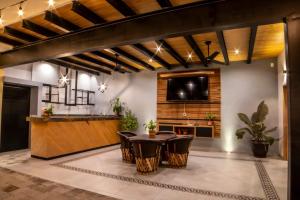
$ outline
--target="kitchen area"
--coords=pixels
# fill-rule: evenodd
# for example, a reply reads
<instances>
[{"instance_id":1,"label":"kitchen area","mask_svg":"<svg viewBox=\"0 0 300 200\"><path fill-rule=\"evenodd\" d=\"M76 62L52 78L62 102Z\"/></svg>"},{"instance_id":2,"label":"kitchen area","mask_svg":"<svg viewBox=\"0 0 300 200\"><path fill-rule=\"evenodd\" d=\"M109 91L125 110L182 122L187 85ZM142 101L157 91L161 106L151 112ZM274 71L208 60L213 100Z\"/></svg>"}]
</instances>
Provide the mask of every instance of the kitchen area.
<instances>
[{"instance_id":1,"label":"kitchen area","mask_svg":"<svg viewBox=\"0 0 300 200\"><path fill-rule=\"evenodd\" d=\"M119 127L119 117L112 112L111 105L111 99L116 98L113 96L102 95L104 91L100 91L102 83L108 84L113 78L108 74L82 69L76 69L50 63L46 62L37 62L4 69L2 78L3 82L3 104L1 142L0 152L30 148L32 157L43 159L50 159L111 145L119 143L119 138L117 134Z\"/></svg>"}]
</instances>

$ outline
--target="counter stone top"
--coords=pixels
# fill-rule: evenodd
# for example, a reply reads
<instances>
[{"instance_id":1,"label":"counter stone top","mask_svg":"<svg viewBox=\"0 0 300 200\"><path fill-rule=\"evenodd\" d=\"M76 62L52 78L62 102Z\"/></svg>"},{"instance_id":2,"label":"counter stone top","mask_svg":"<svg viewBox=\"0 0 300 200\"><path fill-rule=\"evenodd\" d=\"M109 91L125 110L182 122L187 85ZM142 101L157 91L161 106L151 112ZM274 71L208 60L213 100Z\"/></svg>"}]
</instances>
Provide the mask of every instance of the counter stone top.
<instances>
[{"instance_id":1,"label":"counter stone top","mask_svg":"<svg viewBox=\"0 0 300 200\"><path fill-rule=\"evenodd\" d=\"M111 115L52 115L54 116L47 117L35 116L31 116L26 118L27 121L31 121L50 122L62 122L67 121L65 122L72 121L87 121L106 120L119 120L120 118L119 116Z\"/></svg>"}]
</instances>

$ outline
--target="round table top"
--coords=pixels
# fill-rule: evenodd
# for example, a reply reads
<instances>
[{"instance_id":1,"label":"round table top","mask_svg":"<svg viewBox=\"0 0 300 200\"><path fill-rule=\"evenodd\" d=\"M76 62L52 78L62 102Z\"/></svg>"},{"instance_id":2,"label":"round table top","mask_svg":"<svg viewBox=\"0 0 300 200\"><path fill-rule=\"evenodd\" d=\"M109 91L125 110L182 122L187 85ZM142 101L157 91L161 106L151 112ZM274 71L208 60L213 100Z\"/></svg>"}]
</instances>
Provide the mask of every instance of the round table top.
<instances>
[{"instance_id":1,"label":"round table top","mask_svg":"<svg viewBox=\"0 0 300 200\"><path fill-rule=\"evenodd\" d=\"M165 134L155 135L155 137L149 137L149 135L147 134L140 134L140 135L129 137L129 139L130 141L139 140L151 141L164 142L171 139L176 138L176 135L174 134Z\"/></svg>"}]
</instances>

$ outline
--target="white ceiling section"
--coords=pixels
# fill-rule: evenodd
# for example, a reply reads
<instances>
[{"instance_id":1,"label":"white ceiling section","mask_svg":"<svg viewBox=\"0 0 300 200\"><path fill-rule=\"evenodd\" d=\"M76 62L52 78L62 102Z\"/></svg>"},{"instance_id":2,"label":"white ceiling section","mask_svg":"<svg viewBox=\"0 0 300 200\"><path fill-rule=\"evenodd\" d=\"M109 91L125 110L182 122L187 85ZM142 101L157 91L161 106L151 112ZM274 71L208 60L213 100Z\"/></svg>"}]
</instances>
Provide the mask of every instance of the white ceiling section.
<instances>
[{"instance_id":1,"label":"white ceiling section","mask_svg":"<svg viewBox=\"0 0 300 200\"><path fill-rule=\"evenodd\" d=\"M14 6L6 8L6 7L17 3L21 1L19 0L0 0L0 9L3 9L1 13L2 14L2 18L4 21L3 25L6 26L17 22L22 20L23 19L19 17L17 13L19 8L19 5ZM24 15L23 17L24 19L32 17L40 14L49 9L48 4L48 0L28 0L22 4L22 7L24 11ZM73 0L55 0L55 7L60 7L66 4L71 2Z\"/></svg>"}]
</instances>

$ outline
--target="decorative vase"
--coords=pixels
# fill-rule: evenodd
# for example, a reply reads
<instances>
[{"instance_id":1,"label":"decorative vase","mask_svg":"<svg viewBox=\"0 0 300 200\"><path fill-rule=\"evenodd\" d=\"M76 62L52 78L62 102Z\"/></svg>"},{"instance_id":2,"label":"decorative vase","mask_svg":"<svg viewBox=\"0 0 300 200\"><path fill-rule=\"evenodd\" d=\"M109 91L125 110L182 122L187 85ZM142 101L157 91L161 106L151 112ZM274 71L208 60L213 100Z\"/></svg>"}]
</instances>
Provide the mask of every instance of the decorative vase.
<instances>
[{"instance_id":1,"label":"decorative vase","mask_svg":"<svg viewBox=\"0 0 300 200\"><path fill-rule=\"evenodd\" d=\"M208 126L213 126L213 121L208 121Z\"/></svg>"},{"instance_id":2,"label":"decorative vase","mask_svg":"<svg viewBox=\"0 0 300 200\"><path fill-rule=\"evenodd\" d=\"M267 156L268 151L269 147L269 143L265 142L261 142L253 141L252 139L252 151L254 156L258 158L266 158Z\"/></svg>"},{"instance_id":3,"label":"decorative vase","mask_svg":"<svg viewBox=\"0 0 300 200\"><path fill-rule=\"evenodd\" d=\"M149 131L149 137L151 138L155 138L156 132L157 131Z\"/></svg>"}]
</instances>

